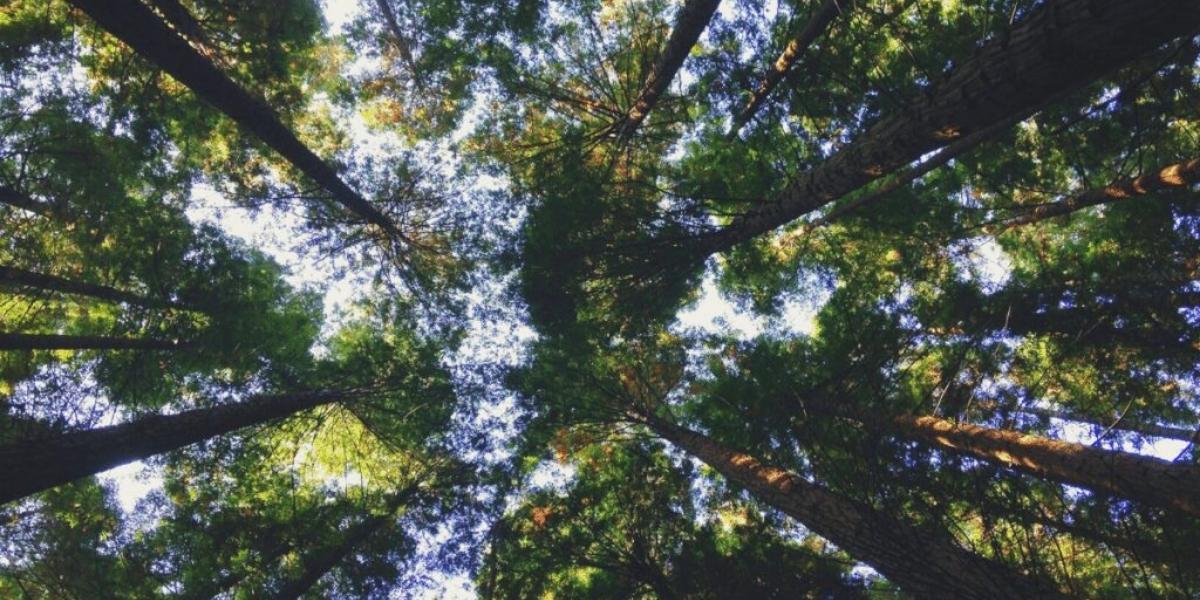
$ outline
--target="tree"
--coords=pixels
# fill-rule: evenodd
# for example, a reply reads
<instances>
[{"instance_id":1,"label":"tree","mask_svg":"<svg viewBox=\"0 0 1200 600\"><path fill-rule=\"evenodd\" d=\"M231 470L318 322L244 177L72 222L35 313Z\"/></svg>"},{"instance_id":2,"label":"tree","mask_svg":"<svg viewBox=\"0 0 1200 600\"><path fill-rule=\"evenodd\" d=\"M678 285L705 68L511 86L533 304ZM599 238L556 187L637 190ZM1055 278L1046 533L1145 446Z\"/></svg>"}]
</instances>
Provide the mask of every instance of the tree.
<instances>
[{"instance_id":1,"label":"tree","mask_svg":"<svg viewBox=\"0 0 1200 600\"><path fill-rule=\"evenodd\" d=\"M586 435L574 436L565 432L556 442L558 458L577 468L575 479L567 490L531 490L520 506L510 512L490 532L491 547L477 580L483 597L527 597L541 594L637 597L648 592L659 598L754 596L768 598L799 597L863 597L866 591L850 579L836 557L822 554L811 539L800 545L773 532L777 525L736 500L707 508L695 502L688 491L690 473L673 465L658 446L631 441L586 442Z\"/></svg>"}]
</instances>

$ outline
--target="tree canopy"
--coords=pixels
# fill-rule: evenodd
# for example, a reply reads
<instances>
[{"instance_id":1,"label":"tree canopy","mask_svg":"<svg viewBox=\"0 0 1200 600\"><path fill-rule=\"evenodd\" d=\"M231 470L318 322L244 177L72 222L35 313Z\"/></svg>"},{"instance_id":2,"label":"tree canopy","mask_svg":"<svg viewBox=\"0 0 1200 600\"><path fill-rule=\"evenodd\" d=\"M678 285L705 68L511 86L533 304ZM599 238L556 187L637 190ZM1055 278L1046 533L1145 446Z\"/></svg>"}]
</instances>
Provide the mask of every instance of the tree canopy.
<instances>
[{"instance_id":1,"label":"tree canopy","mask_svg":"<svg viewBox=\"0 0 1200 600\"><path fill-rule=\"evenodd\" d=\"M5 0L0 13L0 597L33 599L454 598L572 599L881 598L1200 598L1200 80L1200 5L1193 0L192 0Z\"/></svg>"}]
</instances>

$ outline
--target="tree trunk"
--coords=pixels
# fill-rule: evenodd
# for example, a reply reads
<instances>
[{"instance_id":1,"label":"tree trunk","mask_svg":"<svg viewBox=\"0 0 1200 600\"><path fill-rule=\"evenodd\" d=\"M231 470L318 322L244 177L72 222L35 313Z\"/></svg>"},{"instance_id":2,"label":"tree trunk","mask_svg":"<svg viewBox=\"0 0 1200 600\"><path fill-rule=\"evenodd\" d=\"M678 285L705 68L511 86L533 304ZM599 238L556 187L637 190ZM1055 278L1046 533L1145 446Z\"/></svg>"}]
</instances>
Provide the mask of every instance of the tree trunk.
<instances>
[{"instance_id":1,"label":"tree trunk","mask_svg":"<svg viewBox=\"0 0 1200 600\"><path fill-rule=\"evenodd\" d=\"M397 239L405 238L393 221L344 183L335 171L299 140L281 121L271 108L251 95L190 46L140 0L69 0L72 4L84 12L107 31L189 88L198 96L212 105L278 152L298 169L331 193L335 200L360 217Z\"/></svg>"},{"instance_id":2,"label":"tree trunk","mask_svg":"<svg viewBox=\"0 0 1200 600\"><path fill-rule=\"evenodd\" d=\"M1059 201L1026 208L1020 214L985 227L987 233L997 233L1006 229L1069 214L1087 207L1133 199L1157 192L1187 190L1194 184L1200 181L1200 158L1160 167L1145 175L1130 179L1124 179L1102 188L1085 191Z\"/></svg>"},{"instance_id":3,"label":"tree trunk","mask_svg":"<svg viewBox=\"0 0 1200 600\"><path fill-rule=\"evenodd\" d=\"M393 39L393 44L405 65L409 68L411 77L415 87L419 91L424 92L425 88L423 79L417 69L416 62L412 53L411 42L405 34L391 5L391 0L376 0L376 5L380 12L385 24Z\"/></svg>"},{"instance_id":4,"label":"tree trunk","mask_svg":"<svg viewBox=\"0 0 1200 600\"><path fill-rule=\"evenodd\" d=\"M123 424L65 433L48 438L23 441L0 446L0 504L8 502L131 462L173 450L223 434L283 417L317 406L350 399L362 395L361 391L332 390L275 395L258 395L242 402L192 410L170 415L150 415Z\"/></svg>"},{"instance_id":5,"label":"tree trunk","mask_svg":"<svg viewBox=\"0 0 1200 600\"><path fill-rule=\"evenodd\" d=\"M192 343L173 340L119 337L5 333L0 331L0 351L5 350L149 350L170 351L190 348Z\"/></svg>"},{"instance_id":6,"label":"tree trunk","mask_svg":"<svg viewBox=\"0 0 1200 600\"><path fill-rule=\"evenodd\" d=\"M1196 438L1198 429L1192 429L1148 423L1132 422L1116 417L1105 419L1088 415L1075 414L1053 409L1041 408L1034 406L1011 407L1012 412L1048 418L1053 418L1070 422L1080 423L1132 433L1138 434L1145 437L1159 437L1187 442L1191 442ZM1000 410L1002 406L994 402L975 402L981 409Z\"/></svg>"},{"instance_id":7,"label":"tree trunk","mask_svg":"<svg viewBox=\"0 0 1200 600\"><path fill-rule=\"evenodd\" d=\"M671 34L663 51L645 82L641 91L622 121L618 124L617 133L619 139L625 140L631 137L649 114L668 87L693 47L707 26L721 0L686 0L685 4L680 8Z\"/></svg>"},{"instance_id":8,"label":"tree trunk","mask_svg":"<svg viewBox=\"0 0 1200 600\"><path fill-rule=\"evenodd\" d=\"M826 538L856 558L871 565L909 594L919 598L953 599L1066 598L1051 585L969 552L942 531L910 526L860 502L841 496L785 470L762 464L754 457L725 447L701 434L651 417L647 423L660 436L709 465L731 481L745 487L758 499L795 518L813 531Z\"/></svg>"},{"instance_id":9,"label":"tree trunk","mask_svg":"<svg viewBox=\"0 0 1200 600\"><path fill-rule=\"evenodd\" d=\"M390 499L384 513L367 517L350 528L342 539L334 545L307 555L302 559L301 571L300 575L284 584L282 588L272 596L276 600L295 600L310 590L320 579L334 568L347 559L349 555L361 546L372 536L392 523L396 512L410 500L419 489L419 483L415 483L394 494Z\"/></svg>"},{"instance_id":10,"label":"tree trunk","mask_svg":"<svg viewBox=\"0 0 1200 600\"><path fill-rule=\"evenodd\" d=\"M954 159L990 140L1031 115L1037 111L1028 111L1019 114L1015 117L1004 120L963 137L941 149L938 153L923 162L895 175L891 179L869 192L856 199L830 211L824 216L812 222L811 228L827 225L846 215L885 198L893 192L927 174L945 165Z\"/></svg>"},{"instance_id":11,"label":"tree trunk","mask_svg":"<svg viewBox=\"0 0 1200 600\"><path fill-rule=\"evenodd\" d=\"M1200 466L1166 461L1157 458L1104 449L1011 431L993 429L966 423L957 423L936 417L903 415L892 418L891 422L899 432L908 437L921 440L935 447L1010 467L1035 475L1090 489L1099 493L1115 495L1200 517Z\"/></svg>"},{"instance_id":12,"label":"tree trunk","mask_svg":"<svg viewBox=\"0 0 1200 600\"><path fill-rule=\"evenodd\" d=\"M825 32L829 25L843 10L851 8L854 0L825 0L822 5L815 10L800 33L790 41L764 78L753 91L745 107L735 115L727 137L732 138L736 137L741 128L750 121L769 95L799 60L810 45Z\"/></svg>"},{"instance_id":13,"label":"tree trunk","mask_svg":"<svg viewBox=\"0 0 1200 600\"><path fill-rule=\"evenodd\" d=\"M1193 33L1200 24L1200 4L1192 0L1051 0L1036 8L1024 21L982 46L925 95L911 101L908 108L876 124L859 139L819 165L799 176L776 197L712 234L699 241L706 253L719 252L790 222L918 159L924 154L1081 87L1169 40Z\"/></svg>"},{"instance_id":14,"label":"tree trunk","mask_svg":"<svg viewBox=\"0 0 1200 600\"><path fill-rule=\"evenodd\" d=\"M50 275L28 271L0 264L0 286L14 285L29 288L54 291L66 294L80 295L120 304L120 303L150 308L172 308L182 310L194 310L196 309L168 300L146 297L107 286L70 280Z\"/></svg>"},{"instance_id":15,"label":"tree trunk","mask_svg":"<svg viewBox=\"0 0 1200 600\"><path fill-rule=\"evenodd\" d=\"M43 216L53 216L53 209L49 206L42 202L37 201L13 188L5 186L0 186L0 203L5 204Z\"/></svg>"},{"instance_id":16,"label":"tree trunk","mask_svg":"<svg viewBox=\"0 0 1200 600\"><path fill-rule=\"evenodd\" d=\"M151 0L151 4L160 12L165 20L180 34L185 38L201 47L203 51L210 52L208 41L202 26L179 0Z\"/></svg>"}]
</instances>

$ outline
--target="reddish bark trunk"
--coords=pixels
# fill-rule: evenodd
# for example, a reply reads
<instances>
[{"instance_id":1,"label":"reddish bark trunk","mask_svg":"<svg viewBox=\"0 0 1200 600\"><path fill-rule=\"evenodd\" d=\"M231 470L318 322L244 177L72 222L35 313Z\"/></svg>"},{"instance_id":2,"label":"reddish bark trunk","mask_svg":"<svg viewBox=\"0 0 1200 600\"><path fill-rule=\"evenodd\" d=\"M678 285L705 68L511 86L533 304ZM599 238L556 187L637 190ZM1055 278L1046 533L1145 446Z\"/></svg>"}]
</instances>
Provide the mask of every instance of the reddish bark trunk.
<instances>
[{"instance_id":1,"label":"reddish bark trunk","mask_svg":"<svg viewBox=\"0 0 1200 600\"><path fill-rule=\"evenodd\" d=\"M754 457L725 447L701 434L655 419L650 419L649 425L659 435L712 467L728 479L746 488L757 498L791 516L857 558L871 565L914 597L956 599L1066 598L1051 585L969 552L942 531L909 526L869 506L839 495L785 470L763 464Z\"/></svg>"},{"instance_id":2,"label":"reddish bark trunk","mask_svg":"<svg viewBox=\"0 0 1200 600\"><path fill-rule=\"evenodd\" d=\"M1185 190L1200 181L1200 158L1159 167L1144 175L1134 178L1121 180L1105 187L1086 191L1059 201L1026 208L1018 215L988 226L986 230L990 233L995 233L1009 228L1028 224L1068 214L1092 206L1134 199L1158 192Z\"/></svg>"},{"instance_id":3,"label":"reddish bark trunk","mask_svg":"<svg viewBox=\"0 0 1200 600\"><path fill-rule=\"evenodd\" d=\"M1200 466L1166 461L1157 458L1104 449L1011 431L993 429L967 423L958 423L932 416L911 416L905 415L892 418L892 424L905 436L921 440L935 447L956 452L1039 476L1090 489L1100 493L1111 494L1200 517Z\"/></svg>"},{"instance_id":4,"label":"reddish bark trunk","mask_svg":"<svg viewBox=\"0 0 1200 600\"><path fill-rule=\"evenodd\" d=\"M835 18L844 10L850 10L854 0L825 0L810 17L802 31L790 41L762 80L753 91L745 107L735 115L727 137L733 138L750 121L766 99L799 60L811 44L824 33Z\"/></svg>"},{"instance_id":5,"label":"reddish bark trunk","mask_svg":"<svg viewBox=\"0 0 1200 600\"><path fill-rule=\"evenodd\" d=\"M855 142L811 170L800 175L773 200L739 218L701 242L705 253L719 252L784 225L918 159L922 155L1036 107L1049 100L1076 89L1165 42L1195 32L1200 24L1200 4L1191 0L1050 0L1036 9L1019 24L982 46L926 95L911 102L909 108L879 122Z\"/></svg>"},{"instance_id":6,"label":"reddish bark trunk","mask_svg":"<svg viewBox=\"0 0 1200 600\"><path fill-rule=\"evenodd\" d=\"M637 130L665 92L686 58L710 21L721 0L687 0L680 9L674 26L663 52L654 66L637 98L617 129L619 139L628 139Z\"/></svg>"}]
</instances>

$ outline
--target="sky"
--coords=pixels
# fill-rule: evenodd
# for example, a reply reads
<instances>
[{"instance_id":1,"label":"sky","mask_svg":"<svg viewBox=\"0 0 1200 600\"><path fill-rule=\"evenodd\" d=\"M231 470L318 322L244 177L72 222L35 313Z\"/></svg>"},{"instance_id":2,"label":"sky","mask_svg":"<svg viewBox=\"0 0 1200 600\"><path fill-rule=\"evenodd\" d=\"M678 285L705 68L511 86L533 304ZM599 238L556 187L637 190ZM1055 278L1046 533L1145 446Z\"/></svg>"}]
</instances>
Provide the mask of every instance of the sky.
<instances>
[{"instance_id":1,"label":"sky","mask_svg":"<svg viewBox=\"0 0 1200 600\"><path fill-rule=\"evenodd\" d=\"M326 317L345 314L363 282L351 278L337 279L333 275L335 265L315 262L297 254L291 247L288 224L295 224L298 217L267 208L256 214L232 207L213 189L200 187L195 194L195 207L189 211L189 217L198 222L214 223L230 234L265 252L289 270L288 282L297 287L308 286L324 290ZM747 340L769 329L796 335L811 334L815 326L815 315L829 295L828 291L790 299L784 305L781 316L771 320L742 311L718 293L712 273L703 280L699 300L679 313L675 327L700 331L733 333ZM957 266L963 277L980 281L985 289L995 289L1007 281L1012 265L1001 248L988 237L964 241ZM162 485L158 474L139 461L103 473L101 477L116 484L118 501L126 512L133 513L139 499ZM325 17L332 31L340 31L358 12L356 0L324 0ZM453 599L474 597L469 581L462 577L444 578L424 597ZM1184 443L1169 439L1130 450L1171 459L1182 450ZM570 469L548 466L537 473L533 483L540 487L560 485L570 476ZM1060 430L1063 438L1088 443L1093 439L1092 427L1068 425ZM382 141L373 139L361 122L352 122L351 127L358 146L379 147ZM490 339L487 330L476 327L465 345L487 351ZM526 340L534 334L526 330L521 334ZM338 319L332 318L327 326L334 327ZM731 10L732 3L724 3L725 10Z\"/></svg>"}]
</instances>

